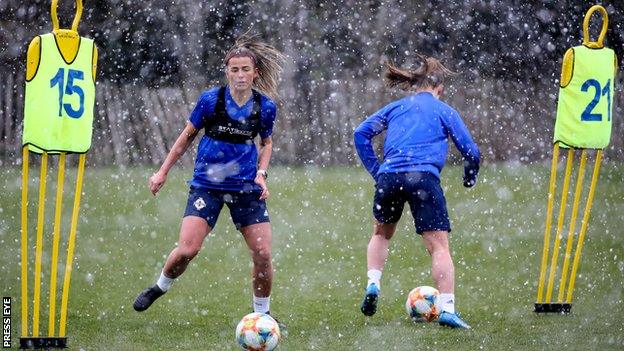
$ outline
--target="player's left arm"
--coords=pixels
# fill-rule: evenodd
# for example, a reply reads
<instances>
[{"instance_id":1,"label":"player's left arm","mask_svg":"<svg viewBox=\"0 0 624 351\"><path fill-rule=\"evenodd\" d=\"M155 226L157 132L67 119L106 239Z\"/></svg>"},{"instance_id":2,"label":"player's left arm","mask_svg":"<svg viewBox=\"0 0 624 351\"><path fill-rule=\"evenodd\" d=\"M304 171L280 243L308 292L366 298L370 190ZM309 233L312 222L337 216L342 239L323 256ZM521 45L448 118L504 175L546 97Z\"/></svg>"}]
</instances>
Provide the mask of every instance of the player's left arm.
<instances>
[{"instance_id":1,"label":"player's left arm","mask_svg":"<svg viewBox=\"0 0 624 351\"><path fill-rule=\"evenodd\" d=\"M260 144L260 149L258 161L258 172L256 173L255 182L257 184L262 188L262 192L260 196L260 200L265 200L269 195L269 191L266 182L267 169L269 164L272 152L272 138L270 135L269 137L261 139Z\"/></svg>"},{"instance_id":2,"label":"player's left arm","mask_svg":"<svg viewBox=\"0 0 624 351\"><path fill-rule=\"evenodd\" d=\"M260 197L260 200L266 200L269 196L269 191L266 183L267 171L272 153L272 131L277 112L277 106L271 101L267 101L265 105L262 107L261 116L261 124L259 152L257 170L254 182L260 186L262 190Z\"/></svg>"},{"instance_id":3,"label":"player's left arm","mask_svg":"<svg viewBox=\"0 0 624 351\"><path fill-rule=\"evenodd\" d=\"M260 149L258 163L258 170L264 170L266 171L269 165L270 160L272 152L272 145L273 145L271 136L260 139Z\"/></svg>"},{"instance_id":4,"label":"player's left arm","mask_svg":"<svg viewBox=\"0 0 624 351\"><path fill-rule=\"evenodd\" d=\"M468 129L459 115L456 111L450 109L449 113L445 114L442 119L444 122L447 132L462 155L464 159L464 173L463 182L465 187L471 187L475 185L480 166L480 152L477 145L473 140L471 135Z\"/></svg>"},{"instance_id":5,"label":"player's left arm","mask_svg":"<svg viewBox=\"0 0 624 351\"><path fill-rule=\"evenodd\" d=\"M359 158L367 171L369 172L375 181L377 181L377 175L381 165L378 159L373 146L373 138L381 133L388 128L388 121L387 116L392 109L396 107L393 103L384 107L370 116L357 127L353 134L354 145Z\"/></svg>"}]
</instances>

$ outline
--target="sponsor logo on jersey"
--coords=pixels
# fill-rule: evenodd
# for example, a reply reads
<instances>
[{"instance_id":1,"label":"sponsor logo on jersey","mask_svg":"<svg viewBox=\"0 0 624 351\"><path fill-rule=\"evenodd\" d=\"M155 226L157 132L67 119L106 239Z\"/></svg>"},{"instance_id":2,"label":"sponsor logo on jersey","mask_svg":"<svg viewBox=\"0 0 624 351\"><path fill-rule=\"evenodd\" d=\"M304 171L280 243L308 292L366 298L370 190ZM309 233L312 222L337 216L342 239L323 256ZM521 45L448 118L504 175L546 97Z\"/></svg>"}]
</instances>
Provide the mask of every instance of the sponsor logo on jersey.
<instances>
[{"instance_id":1,"label":"sponsor logo on jersey","mask_svg":"<svg viewBox=\"0 0 624 351\"><path fill-rule=\"evenodd\" d=\"M219 133L220 132L221 132L238 135L248 136L252 136L253 132L251 131L241 130L236 128L224 126L218 126Z\"/></svg>"}]
</instances>

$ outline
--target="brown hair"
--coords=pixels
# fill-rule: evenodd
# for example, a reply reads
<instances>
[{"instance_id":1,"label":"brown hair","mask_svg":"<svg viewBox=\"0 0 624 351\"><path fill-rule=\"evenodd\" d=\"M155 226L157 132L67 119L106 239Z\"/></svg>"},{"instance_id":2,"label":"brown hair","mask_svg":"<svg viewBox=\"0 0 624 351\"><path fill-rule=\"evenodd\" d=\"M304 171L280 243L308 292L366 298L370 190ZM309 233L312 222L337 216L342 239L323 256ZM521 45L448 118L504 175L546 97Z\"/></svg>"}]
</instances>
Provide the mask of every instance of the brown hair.
<instances>
[{"instance_id":1,"label":"brown hair","mask_svg":"<svg viewBox=\"0 0 624 351\"><path fill-rule=\"evenodd\" d=\"M259 75L253 83L255 89L275 100L280 99L276 89L283 70L284 58L283 54L273 46L259 40L259 35L251 35L248 31L237 38L234 44L228 51L224 59L224 64L227 66L231 58L238 57L250 57Z\"/></svg>"},{"instance_id":2,"label":"brown hair","mask_svg":"<svg viewBox=\"0 0 624 351\"><path fill-rule=\"evenodd\" d=\"M415 90L431 88L435 88L444 83L445 77L456 74L441 63L438 59L417 54L415 55L419 62L415 69L403 69L394 65L392 62L388 61L385 62L386 69L385 76L387 86L391 88L397 87L402 90Z\"/></svg>"}]
</instances>

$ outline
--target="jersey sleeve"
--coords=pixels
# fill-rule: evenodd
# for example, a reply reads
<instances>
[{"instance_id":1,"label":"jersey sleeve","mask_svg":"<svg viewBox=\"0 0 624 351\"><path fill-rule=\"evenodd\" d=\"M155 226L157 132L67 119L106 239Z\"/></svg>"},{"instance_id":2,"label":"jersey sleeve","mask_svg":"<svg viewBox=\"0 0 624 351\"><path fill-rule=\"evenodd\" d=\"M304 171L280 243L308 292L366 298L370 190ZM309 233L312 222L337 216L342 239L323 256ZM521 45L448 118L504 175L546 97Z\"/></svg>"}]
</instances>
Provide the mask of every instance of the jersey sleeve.
<instances>
[{"instance_id":1,"label":"jersey sleeve","mask_svg":"<svg viewBox=\"0 0 624 351\"><path fill-rule=\"evenodd\" d=\"M218 95L218 88L213 88L212 90L206 91L200 95L196 105L191 113L189 118L189 122L193 125L195 129L199 130L205 127L207 118L208 119L211 117L214 111Z\"/></svg>"},{"instance_id":2,"label":"jersey sleeve","mask_svg":"<svg viewBox=\"0 0 624 351\"><path fill-rule=\"evenodd\" d=\"M263 98L261 102L261 129L259 133L260 137L263 139L267 138L272 135L274 123L277 113L277 107L275 103L271 100L267 98Z\"/></svg>"},{"instance_id":3,"label":"jersey sleeve","mask_svg":"<svg viewBox=\"0 0 624 351\"><path fill-rule=\"evenodd\" d=\"M373 147L372 139L387 129L387 114L391 109L387 106L386 106L369 117L356 128L354 132L354 144L358 155L367 171L376 179L380 164Z\"/></svg>"},{"instance_id":4,"label":"jersey sleeve","mask_svg":"<svg viewBox=\"0 0 624 351\"><path fill-rule=\"evenodd\" d=\"M457 111L450 108L442 113L442 119L446 133L453 141L459 151L467 162L478 165L480 162L480 152L477 145L473 140L466 126Z\"/></svg>"}]
</instances>

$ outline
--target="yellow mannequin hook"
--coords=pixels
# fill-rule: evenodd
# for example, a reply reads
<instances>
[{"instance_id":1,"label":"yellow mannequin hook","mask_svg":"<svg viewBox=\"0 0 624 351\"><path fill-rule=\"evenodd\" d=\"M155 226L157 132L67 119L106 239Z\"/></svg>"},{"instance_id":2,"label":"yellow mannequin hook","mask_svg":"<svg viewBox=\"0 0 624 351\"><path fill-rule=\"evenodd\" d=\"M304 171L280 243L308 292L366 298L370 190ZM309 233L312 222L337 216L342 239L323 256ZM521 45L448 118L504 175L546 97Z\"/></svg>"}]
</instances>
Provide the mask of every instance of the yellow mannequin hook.
<instances>
[{"instance_id":1,"label":"yellow mannequin hook","mask_svg":"<svg viewBox=\"0 0 624 351\"><path fill-rule=\"evenodd\" d=\"M82 5L82 0L76 0L76 13L73 21L71 30L77 33L78 26L81 18L83 6ZM53 32L57 32L59 29L59 22L57 14L57 6L58 0L52 0L51 7L51 16L53 24Z\"/></svg>"},{"instance_id":2,"label":"yellow mannequin hook","mask_svg":"<svg viewBox=\"0 0 624 351\"><path fill-rule=\"evenodd\" d=\"M604 46L603 42L608 28L608 16L607 12L603 6L599 5L593 5L587 12L584 19L583 26L583 44L589 47L594 48L600 48ZM594 42L590 41L589 30L589 23L592 16L595 11L599 11L602 15L603 19L602 28L598 40Z\"/></svg>"}]
</instances>

